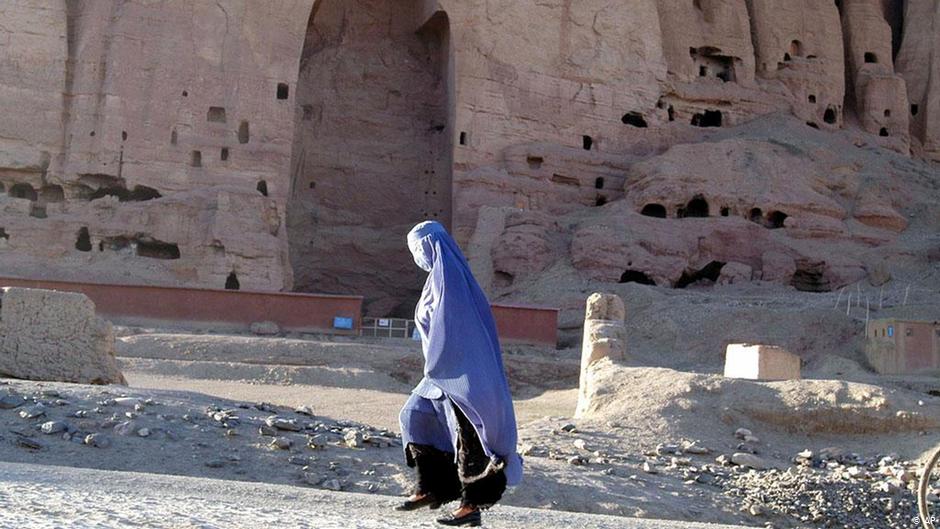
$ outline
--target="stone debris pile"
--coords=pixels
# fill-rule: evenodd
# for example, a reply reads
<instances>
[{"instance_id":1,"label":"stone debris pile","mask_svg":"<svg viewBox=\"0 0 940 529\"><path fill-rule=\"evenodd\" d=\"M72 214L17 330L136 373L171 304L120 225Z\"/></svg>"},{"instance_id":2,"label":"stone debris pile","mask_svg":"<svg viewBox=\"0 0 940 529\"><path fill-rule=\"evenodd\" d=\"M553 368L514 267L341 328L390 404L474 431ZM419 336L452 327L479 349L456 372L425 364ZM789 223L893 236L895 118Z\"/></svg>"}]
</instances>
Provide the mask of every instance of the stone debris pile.
<instances>
[{"instance_id":1,"label":"stone debris pile","mask_svg":"<svg viewBox=\"0 0 940 529\"><path fill-rule=\"evenodd\" d=\"M392 466L377 476L375 461L398 460L401 454L368 454L375 450L401 448L400 436L388 430L317 416L311 407L305 406L293 410L264 403L229 402L182 409L178 402L165 402L163 398L125 393L114 387L98 389L80 386L73 390L39 389L14 382L0 381L0 444L11 444L21 450L43 453L46 458L66 457L70 445L85 445L88 449L107 450L109 459L131 461L143 454L169 453L167 465L184 465L190 460L196 466L267 481L271 472L293 476L287 481L334 490L398 493L401 486L393 477L399 472ZM89 452L77 457L101 458Z\"/></svg>"}]
</instances>

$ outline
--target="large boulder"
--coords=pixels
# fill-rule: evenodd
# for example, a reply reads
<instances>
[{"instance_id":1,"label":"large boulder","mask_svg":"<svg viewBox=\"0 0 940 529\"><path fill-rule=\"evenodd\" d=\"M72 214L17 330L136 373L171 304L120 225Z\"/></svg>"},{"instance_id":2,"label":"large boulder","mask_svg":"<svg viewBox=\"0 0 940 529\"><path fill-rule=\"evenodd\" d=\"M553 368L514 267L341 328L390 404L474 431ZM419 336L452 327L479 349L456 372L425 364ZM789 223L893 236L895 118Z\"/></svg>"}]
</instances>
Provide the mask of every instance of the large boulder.
<instances>
[{"instance_id":1,"label":"large boulder","mask_svg":"<svg viewBox=\"0 0 940 529\"><path fill-rule=\"evenodd\" d=\"M94 303L85 294L25 288L8 287L3 289L0 310L0 375L24 379L95 384L126 384L126 380L119 369L114 354L114 338L111 324L96 316Z\"/></svg>"}]
</instances>

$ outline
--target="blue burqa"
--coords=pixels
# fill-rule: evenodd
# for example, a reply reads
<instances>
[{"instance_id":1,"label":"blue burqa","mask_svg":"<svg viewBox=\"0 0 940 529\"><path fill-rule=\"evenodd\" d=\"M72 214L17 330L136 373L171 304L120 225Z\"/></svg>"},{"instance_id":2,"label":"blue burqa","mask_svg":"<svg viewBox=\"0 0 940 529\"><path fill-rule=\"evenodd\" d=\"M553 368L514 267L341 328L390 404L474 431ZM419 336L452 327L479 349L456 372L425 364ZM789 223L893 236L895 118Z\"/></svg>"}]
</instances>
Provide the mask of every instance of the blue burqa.
<instances>
[{"instance_id":1,"label":"blue burqa","mask_svg":"<svg viewBox=\"0 0 940 529\"><path fill-rule=\"evenodd\" d=\"M415 312L416 327L420 335L425 359L424 376L403 408L401 415L403 446L413 443L430 445L444 451L456 453L456 422L451 402L459 408L475 428L487 456L504 467L508 485L518 485L522 476L522 458L516 453L517 431L513 405L503 365L500 346L489 302L473 276L466 260L456 243L439 222L429 221L416 225L408 235L408 244L417 265L429 273Z\"/></svg>"}]
</instances>

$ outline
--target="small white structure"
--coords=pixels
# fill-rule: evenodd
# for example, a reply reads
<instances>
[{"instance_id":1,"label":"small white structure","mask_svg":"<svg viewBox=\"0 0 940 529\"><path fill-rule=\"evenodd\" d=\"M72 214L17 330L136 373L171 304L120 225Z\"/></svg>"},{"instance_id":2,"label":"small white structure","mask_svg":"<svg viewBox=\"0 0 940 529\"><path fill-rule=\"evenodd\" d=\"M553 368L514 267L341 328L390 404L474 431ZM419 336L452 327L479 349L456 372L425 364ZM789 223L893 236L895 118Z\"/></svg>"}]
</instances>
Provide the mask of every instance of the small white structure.
<instances>
[{"instance_id":1,"label":"small white structure","mask_svg":"<svg viewBox=\"0 0 940 529\"><path fill-rule=\"evenodd\" d=\"M725 377L767 381L801 379L801 358L780 347L767 345L747 344L728 344L726 351L726 358L724 372Z\"/></svg>"}]
</instances>

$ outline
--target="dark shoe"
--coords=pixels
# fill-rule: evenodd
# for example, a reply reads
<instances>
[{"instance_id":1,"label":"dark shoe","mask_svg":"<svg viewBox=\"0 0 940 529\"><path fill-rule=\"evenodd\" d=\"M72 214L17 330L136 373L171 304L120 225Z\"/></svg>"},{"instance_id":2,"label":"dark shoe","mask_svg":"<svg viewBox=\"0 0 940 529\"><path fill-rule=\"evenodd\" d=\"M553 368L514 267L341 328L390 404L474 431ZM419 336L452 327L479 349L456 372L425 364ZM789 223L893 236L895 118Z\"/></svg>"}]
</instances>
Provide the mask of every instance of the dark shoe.
<instances>
[{"instance_id":1,"label":"dark shoe","mask_svg":"<svg viewBox=\"0 0 940 529\"><path fill-rule=\"evenodd\" d=\"M436 520L439 524L447 526L459 526L480 527L482 524L482 520L481 511L477 510L460 517L455 517L451 514Z\"/></svg>"},{"instance_id":2,"label":"dark shoe","mask_svg":"<svg viewBox=\"0 0 940 529\"><path fill-rule=\"evenodd\" d=\"M416 501L408 500L404 501L403 503L395 507L395 511L413 511L427 506L432 510L440 508L441 504L434 496L429 494Z\"/></svg>"}]
</instances>

